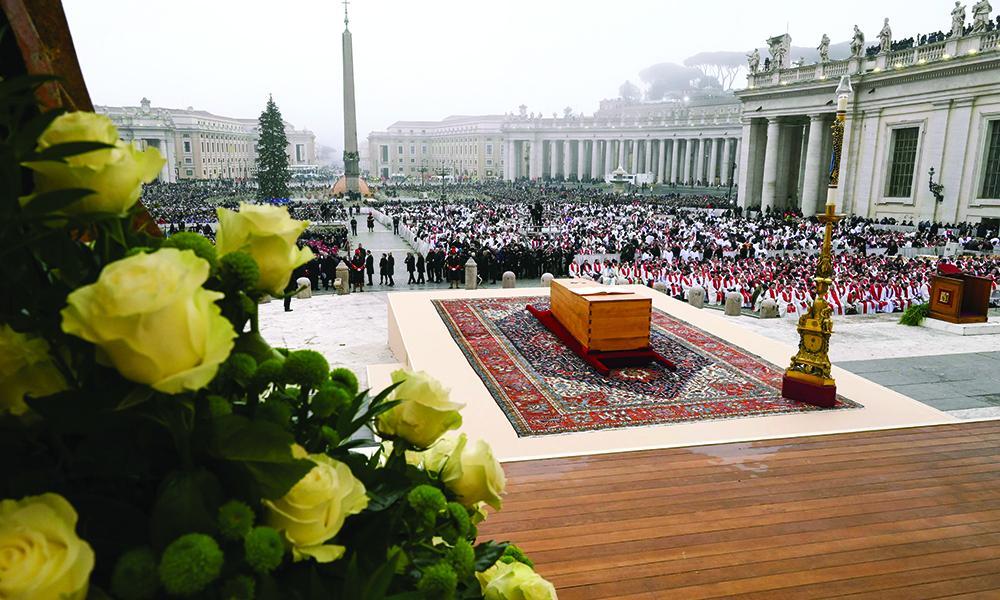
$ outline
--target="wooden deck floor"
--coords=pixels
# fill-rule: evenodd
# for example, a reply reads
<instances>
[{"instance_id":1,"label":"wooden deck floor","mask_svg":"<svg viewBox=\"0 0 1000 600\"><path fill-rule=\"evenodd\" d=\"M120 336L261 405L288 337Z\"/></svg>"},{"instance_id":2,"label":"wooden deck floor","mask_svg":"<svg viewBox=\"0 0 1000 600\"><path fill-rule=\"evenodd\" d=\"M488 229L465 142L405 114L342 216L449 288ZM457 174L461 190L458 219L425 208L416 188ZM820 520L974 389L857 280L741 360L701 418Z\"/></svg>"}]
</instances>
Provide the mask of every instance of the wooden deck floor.
<instances>
[{"instance_id":1,"label":"wooden deck floor","mask_svg":"<svg viewBox=\"0 0 1000 600\"><path fill-rule=\"evenodd\" d=\"M557 586L561 600L584 598L686 599L729 597L751 599L871 598L875 599L1000 598L1000 421L685 448L507 463L508 491L502 512L492 515L481 529L482 539L514 539L536 562L536 569Z\"/></svg>"}]
</instances>

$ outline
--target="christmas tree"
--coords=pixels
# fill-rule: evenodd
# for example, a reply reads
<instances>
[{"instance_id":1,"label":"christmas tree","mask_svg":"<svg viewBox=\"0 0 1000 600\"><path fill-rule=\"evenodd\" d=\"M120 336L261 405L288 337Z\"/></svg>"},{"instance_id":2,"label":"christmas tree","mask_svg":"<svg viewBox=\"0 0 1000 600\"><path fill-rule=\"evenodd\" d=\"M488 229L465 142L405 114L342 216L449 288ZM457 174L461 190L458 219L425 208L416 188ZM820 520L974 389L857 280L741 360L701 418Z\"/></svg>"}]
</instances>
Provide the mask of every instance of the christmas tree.
<instances>
[{"instance_id":1,"label":"christmas tree","mask_svg":"<svg viewBox=\"0 0 1000 600\"><path fill-rule=\"evenodd\" d=\"M260 197L265 200L277 198L288 198L289 167L289 160L286 150L288 143L281 113L270 95L267 104L259 119L259 136L257 144L257 171L256 175Z\"/></svg>"}]
</instances>

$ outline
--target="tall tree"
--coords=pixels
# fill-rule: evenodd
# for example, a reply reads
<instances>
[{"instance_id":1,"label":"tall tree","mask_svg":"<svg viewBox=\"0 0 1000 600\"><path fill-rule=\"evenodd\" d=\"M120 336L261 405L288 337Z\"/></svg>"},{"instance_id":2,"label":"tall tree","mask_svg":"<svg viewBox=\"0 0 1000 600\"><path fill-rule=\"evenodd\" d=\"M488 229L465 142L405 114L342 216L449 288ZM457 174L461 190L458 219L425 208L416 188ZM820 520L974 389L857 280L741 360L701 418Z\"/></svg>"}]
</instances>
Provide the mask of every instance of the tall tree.
<instances>
[{"instance_id":1,"label":"tall tree","mask_svg":"<svg viewBox=\"0 0 1000 600\"><path fill-rule=\"evenodd\" d=\"M259 196L263 199L288 198L288 183L290 179L289 160L287 153L288 142L286 137L284 124L280 111L270 95L267 104L259 119L259 135L256 148L257 152L257 171L256 175Z\"/></svg>"}]
</instances>

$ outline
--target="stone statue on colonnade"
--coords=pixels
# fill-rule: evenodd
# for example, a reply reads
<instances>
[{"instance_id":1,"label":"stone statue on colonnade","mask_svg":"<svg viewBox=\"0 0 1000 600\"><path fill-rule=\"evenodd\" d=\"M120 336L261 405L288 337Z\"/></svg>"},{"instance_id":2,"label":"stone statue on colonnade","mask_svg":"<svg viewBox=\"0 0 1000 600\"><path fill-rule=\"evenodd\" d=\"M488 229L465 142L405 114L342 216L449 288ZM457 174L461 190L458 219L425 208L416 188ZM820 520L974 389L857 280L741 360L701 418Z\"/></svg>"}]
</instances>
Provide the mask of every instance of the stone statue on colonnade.
<instances>
[{"instance_id":1,"label":"stone statue on colonnade","mask_svg":"<svg viewBox=\"0 0 1000 600\"><path fill-rule=\"evenodd\" d=\"M963 35L966 15L966 7L961 4L960 0L956 0L954 9L951 12L952 22L951 33L953 37L959 37Z\"/></svg>"},{"instance_id":2,"label":"stone statue on colonnade","mask_svg":"<svg viewBox=\"0 0 1000 600\"><path fill-rule=\"evenodd\" d=\"M891 50L892 32L889 23L889 19L885 18L883 27L879 34L880 46L880 53L887 53Z\"/></svg>"},{"instance_id":3,"label":"stone statue on colonnade","mask_svg":"<svg viewBox=\"0 0 1000 600\"><path fill-rule=\"evenodd\" d=\"M830 39L825 32L822 36L821 41L817 49L819 53L821 63L829 62L829 51Z\"/></svg>"},{"instance_id":4,"label":"stone statue on colonnade","mask_svg":"<svg viewBox=\"0 0 1000 600\"><path fill-rule=\"evenodd\" d=\"M751 74L755 74L758 72L760 63L760 55L759 50L755 48L752 53L747 55L748 63L749 70Z\"/></svg>"},{"instance_id":5,"label":"stone statue on colonnade","mask_svg":"<svg viewBox=\"0 0 1000 600\"><path fill-rule=\"evenodd\" d=\"M851 57L856 58L862 58L864 51L865 37L857 25L854 25L854 34L850 45Z\"/></svg>"},{"instance_id":6,"label":"stone statue on colonnade","mask_svg":"<svg viewBox=\"0 0 1000 600\"><path fill-rule=\"evenodd\" d=\"M992 8L988 0L981 0L973 5L973 23L972 32L975 33L986 31L988 23L990 22L990 15Z\"/></svg>"}]
</instances>

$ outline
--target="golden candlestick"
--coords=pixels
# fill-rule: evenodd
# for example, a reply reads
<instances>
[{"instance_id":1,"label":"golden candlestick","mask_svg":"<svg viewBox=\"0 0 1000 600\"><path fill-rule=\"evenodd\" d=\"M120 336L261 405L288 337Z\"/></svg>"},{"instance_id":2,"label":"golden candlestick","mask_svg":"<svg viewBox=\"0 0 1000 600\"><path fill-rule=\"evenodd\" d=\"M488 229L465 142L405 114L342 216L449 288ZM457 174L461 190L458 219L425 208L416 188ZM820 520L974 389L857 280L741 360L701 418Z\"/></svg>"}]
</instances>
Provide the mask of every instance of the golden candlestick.
<instances>
[{"instance_id":1,"label":"golden candlestick","mask_svg":"<svg viewBox=\"0 0 1000 600\"><path fill-rule=\"evenodd\" d=\"M816 216L825 227L823 243L814 280L816 287L815 297L808 310L800 316L797 327L800 337L799 347L784 375L781 395L787 398L819 406L829 407L836 403L836 384L831 373L831 363L829 359L829 341L833 332L832 309L825 298L833 281L833 267L831 246L833 225L845 215L836 214L836 192L838 187L847 103L852 91L849 77L844 75L837 89L837 113L832 127L833 157L828 188L828 199L824 212Z\"/></svg>"}]
</instances>

